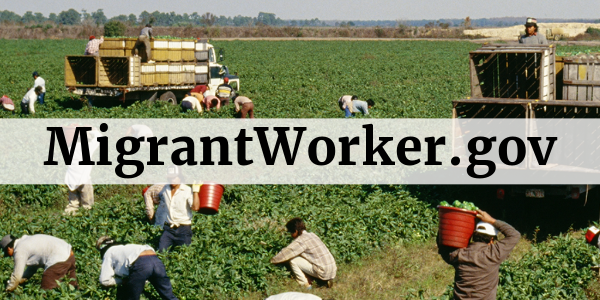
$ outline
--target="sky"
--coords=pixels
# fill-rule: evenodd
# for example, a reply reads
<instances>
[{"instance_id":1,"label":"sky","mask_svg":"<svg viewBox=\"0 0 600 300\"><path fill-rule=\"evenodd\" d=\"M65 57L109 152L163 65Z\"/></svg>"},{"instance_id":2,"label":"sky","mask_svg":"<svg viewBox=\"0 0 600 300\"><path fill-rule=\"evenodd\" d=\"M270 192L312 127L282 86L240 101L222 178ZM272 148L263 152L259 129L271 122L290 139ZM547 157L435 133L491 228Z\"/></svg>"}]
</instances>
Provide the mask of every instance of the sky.
<instances>
[{"instance_id":1,"label":"sky","mask_svg":"<svg viewBox=\"0 0 600 300\"><path fill-rule=\"evenodd\" d=\"M223 15L229 17L240 15L254 17L260 12L275 13L280 19L310 19L317 18L321 20L416 20L425 19L464 18L468 16L473 19L482 18L532 16L542 23L544 18L587 19L600 19L600 0L437 0L303 0L263 0L259 1L243 0L224 0L216 1L194 0L169 0L165 1L145 0L64 0L60 1L52 0L43 1L35 0L0 0L0 11L9 10L21 15L28 11L40 12L46 17L51 13L57 13L72 8L80 12L85 9L90 12L102 9L108 18L121 14L129 15L131 12L137 16L143 11L175 12L179 14L196 12L200 14L210 12L218 16Z\"/></svg>"}]
</instances>

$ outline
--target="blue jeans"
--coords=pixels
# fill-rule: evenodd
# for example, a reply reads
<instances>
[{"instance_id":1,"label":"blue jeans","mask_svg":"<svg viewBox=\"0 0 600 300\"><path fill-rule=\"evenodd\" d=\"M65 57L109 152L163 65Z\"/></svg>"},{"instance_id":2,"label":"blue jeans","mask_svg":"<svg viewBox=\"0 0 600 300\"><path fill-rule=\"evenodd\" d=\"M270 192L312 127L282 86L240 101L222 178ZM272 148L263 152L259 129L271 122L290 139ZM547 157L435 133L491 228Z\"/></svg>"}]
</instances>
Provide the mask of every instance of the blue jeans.
<instances>
[{"instance_id":1,"label":"blue jeans","mask_svg":"<svg viewBox=\"0 0 600 300\"><path fill-rule=\"evenodd\" d=\"M192 233L191 226L187 225L183 225L177 228L171 228L167 225L163 225L163 232L159 241L158 251L164 251L168 249L172 246L191 245Z\"/></svg>"},{"instance_id":2,"label":"blue jeans","mask_svg":"<svg viewBox=\"0 0 600 300\"><path fill-rule=\"evenodd\" d=\"M45 91L43 94L42 92L39 96L38 94L38 103L40 104L44 104L45 95Z\"/></svg>"},{"instance_id":3,"label":"blue jeans","mask_svg":"<svg viewBox=\"0 0 600 300\"><path fill-rule=\"evenodd\" d=\"M169 277L167 276L165 267L161 260L155 255L151 255L147 256L139 256L129 269L129 277L117 288L117 299L129 299L138 300L143 292L146 280L150 282L158 292L162 299L167 300L177 300L173 293L171 283Z\"/></svg>"},{"instance_id":4,"label":"blue jeans","mask_svg":"<svg viewBox=\"0 0 600 300\"><path fill-rule=\"evenodd\" d=\"M351 113L349 108L347 106L345 109L345 117L348 118L353 116L353 114Z\"/></svg>"}]
</instances>

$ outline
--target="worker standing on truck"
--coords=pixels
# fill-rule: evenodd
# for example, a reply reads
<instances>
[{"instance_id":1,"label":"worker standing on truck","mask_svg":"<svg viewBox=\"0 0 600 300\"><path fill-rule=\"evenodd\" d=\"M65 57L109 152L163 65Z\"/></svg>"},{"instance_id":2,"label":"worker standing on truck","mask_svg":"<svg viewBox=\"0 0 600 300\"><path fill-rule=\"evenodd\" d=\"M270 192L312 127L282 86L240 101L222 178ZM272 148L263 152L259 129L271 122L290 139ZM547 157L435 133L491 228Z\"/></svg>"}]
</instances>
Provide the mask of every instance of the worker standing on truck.
<instances>
[{"instance_id":1,"label":"worker standing on truck","mask_svg":"<svg viewBox=\"0 0 600 300\"><path fill-rule=\"evenodd\" d=\"M345 113L345 117L347 118L351 117L354 111L353 108L352 101L357 100L359 99L356 95L350 96L352 95L344 95L338 99L338 104L341 110L346 112Z\"/></svg>"},{"instance_id":2,"label":"worker standing on truck","mask_svg":"<svg viewBox=\"0 0 600 300\"><path fill-rule=\"evenodd\" d=\"M202 106L197 98L191 95L191 92L186 93L186 97L182 99L181 105L183 109L183 113L189 110L195 110L199 113L202 113Z\"/></svg>"},{"instance_id":3,"label":"worker standing on truck","mask_svg":"<svg viewBox=\"0 0 600 300\"><path fill-rule=\"evenodd\" d=\"M333 256L325 245L318 236L313 233L306 231L306 227L301 218L296 217L287 222L286 228L293 239L292 243L283 249L275 256L271 260L271 264L288 263L296 280L302 287L311 288L310 280L307 276L321 280L330 288L333 283L332 281L336 276L337 267Z\"/></svg>"},{"instance_id":4,"label":"worker standing on truck","mask_svg":"<svg viewBox=\"0 0 600 300\"><path fill-rule=\"evenodd\" d=\"M245 119L248 114L250 118L254 118L254 105L252 101L252 100L247 97L241 96L237 96L234 101L235 107L235 111L240 113L240 118Z\"/></svg>"},{"instance_id":5,"label":"worker standing on truck","mask_svg":"<svg viewBox=\"0 0 600 300\"><path fill-rule=\"evenodd\" d=\"M150 63L154 63L154 62L151 58L151 47L150 40L152 40L153 39L152 34L152 28L151 24L146 24L146 26L142 29L134 47L134 54L137 58L139 51L140 47L144 47L146 52L146 59L149 64ZM146 62L147 61L142 61L142 62Z\"/></svg>"},{"instance_id":6,"label":"worker standing on truck","mask_svg":"<svg viewBox=\"0 0 600 300\"><path fill-rule=\"evenodd\" d=\"M217 89L216 95L221 101L221 105L224 106L228 104L230 99L234 97L235 95L234 89L227 83L229 83L229 79L228 77L224 77L223 79L224 83L218 86Z\"/></svg>"},{"instance_id":7,"label":"worker standing on truck","mask_svg":"<svg viewBox=\"0 0 600 300\"><path fill-rule=\"evenodd\" d=\"M163 232L160 238L159 243L158 251L163 251L168 250L172 246L191 245L192 231L191 225L192 223L193 211L198 211L200 207L200 203L198 194L200 189L200 184L195 184L190 187L181 183L183 181L183 175L179 166L172 165L167 170L167 177L169 184L165 186L159 194L160 200L165 204L166 214L166 220L163 227Z\"/></svg>"},{"instance_id":8,"label":"worker standing on truck","mask_svg":"<svg viewBox=\"0 0 600 300\"><path fill-rule=\"evenodd\" d=\"M133 299L138 300L144 291L144 287L147 281L154 287L162 299L167 300L178 300L173 293L171 282L166 273L166 269L163 263L157 256L153 248L147 245L128 244L117 242L113 238L106 236L101 236L96 243L96 247L100 252L102 260L101 272L99 279L100 283L104 286L113 286L118 285L116 299Z\"/></svg>"},{"instance_id":9,"label":"worker standing on truck","mask_svg":"<svg viewBox=\"0 0 600 300\"><path fill-rule=\"evenodd\" d=\"M41 86L37 86L37 87L29 89L22 100L20 105L21 107L22 114L34 114L35 112L34 103L37 101L38 97L42 92L42 88Z\"/></svg>"},{"instance_id":10,"label":"worker standing on truck","mask_svg":"<svg viewBox=\"0 0 600 300\"><path fill-rule=\"evenodd\" d=\"M104 40L104 38L102 35L100 39L96 39L93 35L89 37L89 42L87 43L84 55L88 55L97 56L99 55L99 50L100 44L102 44Z\"/></svg>"},{"instance_id":11,"label":"worker standing on truck","mask_svg":"<svg viewBox=\"0 0 600 300\"><path fill-rule=\"evenodd\" d=\"M438 252L442 257L445 262L451 265L455 268L454 299L496 299L497 286L499 281L499 266L508 256L519 241L521 234L510 225L502 221L494 219L486 212L481 210L477 210L477 216L481 221L476 226L475 232L473 234L473 242L469 244L467 248L458 249L442 245L440 240L439 231L437 240L438 248ZM501 240L494 243L497 238L498 231L503 233L505 237Z\"/></svg>"},{"instance_id":12,"label":"worker standing on truck","mask_svg":"<svg viewBox=\"0 0 600 300\"><path fill-rule=\"evenodd\" d=\"M41 94L38 95L38 99L36 100L40 103L38 104L44 104L46 88L45 87L45 80L41 77L39 75L37 71L34 71L32 75L33 75L34 80L34 84L33 88L37 88L35 87L40 86L42 87L42 91Z\"/></svg>"},{"instance_id":13,"label":"worker standing on truck","mask_svg":"<svg viewBox=\"0 0 600 300\"><path fill-rule=\"evenodd\" d=\"M69 277L69 284L77 288L78 286L76 272L76 260L71 245L61 239L49 235L41 234L25 235L18 239L11 235L4 236L0 241L1 246L5 257L13 257L14 261L14 270L7 284L6 291L11 292L34 275L38 268L43 267L44 271L42 275L41 284L41 288L47 290L58 287L57 281L62 281L65 276Z\"/></svg>"},{"instance_id":14,"label":"worker standing on truck","mask_svg":"<svg viewBox=\"0 0 600 300\"><path fill-rule=\"evenodd\" d=\"M544 35L538 32L538 24L536 18L527 18L525 26L526 30L524 35L519 38L519 43L524 44L542 44L547 45L548 41Z\"/></svg>"}]
</instances>

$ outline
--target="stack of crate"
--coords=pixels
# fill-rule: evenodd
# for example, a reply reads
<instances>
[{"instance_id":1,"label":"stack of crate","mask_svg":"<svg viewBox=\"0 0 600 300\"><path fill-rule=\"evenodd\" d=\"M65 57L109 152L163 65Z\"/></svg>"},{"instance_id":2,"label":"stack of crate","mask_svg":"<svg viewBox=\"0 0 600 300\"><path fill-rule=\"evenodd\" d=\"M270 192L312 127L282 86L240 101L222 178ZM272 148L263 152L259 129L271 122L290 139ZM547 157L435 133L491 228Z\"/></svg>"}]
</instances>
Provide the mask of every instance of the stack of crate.
<instances>
[{"instance_id":1,"label":"stack of crate","mask_svg":"<svg viewBox=\"0 0 600 300\"><path fill-rule=\"evenodd\" d=\"M120 86L137 87L141 85L140 75L141 63L139 57L99 57L98 72L98 87L111 87Z\"/></svg>"},{"instance_id":2,"label":"stack of crate","mask_svg":"<svg viewBox=\"0 0 600 300\"><path fill-rule=\"evenodd\" d=\"M124 56L126 55L125 50L125 42L123 38L105 38L103 43L101 45L100 43L99 54L101 56Z\"/></svg>"},{"instance_id":3,"label":"stack of crate","mask_svg":"<svg viewBox=\"0 0 600 300\"><path fill-rule=\"evenodd\" d=\"M153 86L157 84L156 77L156 64L150 63L143 63L141 67L141 84L144 86Z\"/></svg>"},{"instance_id":4,"label":"stack of crate","mask_svg":"<svg viewBox=\"0 0 600 300\"><path fill-rule=\"evenodd\" d=\"M600 56L599 52L594 54L582 54L566 57L563 60L564 64L563 71L563 84L562 95L564 100L585 101L600 101Z\"/></svg>"},{"instance_id":5,"label":"stack of crate","mask_svg":"<svg viewBox=\"0 0 600 300\"><path fill-rule=\"evenodd\" d=\"M198 84L207 84L209 79L208 75L209 71L208 64L209 56L209 52L206 43L196 43L195 52L196 65L194 70L195 72L195 82Z\"/></svg>"}]
</instances>

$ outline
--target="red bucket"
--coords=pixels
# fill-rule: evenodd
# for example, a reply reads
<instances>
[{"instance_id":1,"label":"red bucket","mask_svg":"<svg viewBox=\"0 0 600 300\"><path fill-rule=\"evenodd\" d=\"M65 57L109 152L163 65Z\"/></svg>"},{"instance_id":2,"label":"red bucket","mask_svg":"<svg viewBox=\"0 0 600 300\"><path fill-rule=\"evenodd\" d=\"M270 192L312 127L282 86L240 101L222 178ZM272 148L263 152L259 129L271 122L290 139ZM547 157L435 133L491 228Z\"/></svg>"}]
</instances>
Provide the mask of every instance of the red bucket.
<instances>
[{"instance_id":1,"label":"red bucket","mask_svg":"<svg viewBox=\"0 0 600 300\"><path fill-rule=\"evenodd\" d=\"M453 207L438 206L439 216L440 220L439 227L439 232L441 243L442 245L457 248L466 248L468 245L475 228L476 211L472 211Z\"/></svg>"},{"instance_id":2,"label":"red bucket","mask_svg":"<svg viewBox=\"0 0 600 300\"><path fill-rule=\"evenodd\" d=\"M585 237L587 242L590 243L592 242L594 238L600 231L599 229L594 226L591 226L587 231Z\"/></svg>"},{"instance_id":3,"label":"red bucket","mask_svg":"<svg viewBox=\"0 0 600 300\"><path fill-rule=\"evenodd\" d=\"M203 214L212 215L218 213L218 211L223 192L224 192L224 187L223 185L211 182L207 182L202 184L199 194L200 205L199 212Z\"/></svg>"}]
</instances>

